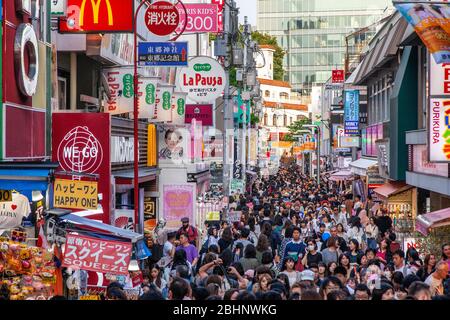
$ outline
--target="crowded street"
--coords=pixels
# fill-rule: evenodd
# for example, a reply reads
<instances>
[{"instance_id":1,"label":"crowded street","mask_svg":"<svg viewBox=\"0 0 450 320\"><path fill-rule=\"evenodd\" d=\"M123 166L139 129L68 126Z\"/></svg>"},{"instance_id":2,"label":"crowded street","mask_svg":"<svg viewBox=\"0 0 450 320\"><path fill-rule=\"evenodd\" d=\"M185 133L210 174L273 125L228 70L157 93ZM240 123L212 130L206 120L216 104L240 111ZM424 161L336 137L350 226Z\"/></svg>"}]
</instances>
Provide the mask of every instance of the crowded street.
<instances>
[{"instance_id":1,"label":"crowded street","mask_svg":"<svg viewBox=\"0 0 450 320\"><path fill-rule=\"evenodd\" d=\"M0 0L0 305L32 300L105 304L118 300L166 314L160 319L200 319L247 316L293 316L292 310L310 309L291 301L338 300L396 301L412 300L450 301L450 4L446 1L400 0ZM109 311L114 311L124 304L115 302ZM75 308L90 316L88 310Z\"/></svg>"}]
</instances>

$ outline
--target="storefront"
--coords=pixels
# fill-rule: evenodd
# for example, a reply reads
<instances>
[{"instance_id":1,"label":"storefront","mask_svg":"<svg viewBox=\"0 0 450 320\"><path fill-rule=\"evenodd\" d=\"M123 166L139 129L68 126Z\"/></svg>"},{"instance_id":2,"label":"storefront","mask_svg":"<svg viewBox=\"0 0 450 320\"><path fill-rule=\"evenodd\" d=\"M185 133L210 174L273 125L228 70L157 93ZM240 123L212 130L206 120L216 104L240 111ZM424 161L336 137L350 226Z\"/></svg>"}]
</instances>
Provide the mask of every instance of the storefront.
<instances>
[{"instance_id":1,"label":"storefront","mask_svg":"<svg viewBox=\"0 0 450 320\"><path fill-rule=\"evenodd\" d=\"M374 189L374 192L384 204L389 216L392 218L394 226L399 232L409 232L413 230L417 214L417 206L416 202L417 196L417 189L402 182L389 182L378 188Z\"/></svg>"},{"instance_id":2,"label":"storefront","mask_svg":"<svg viewBox=\"0 0 450 320\"><path fill-rule=\"evenodd\" d=\"M378 162L374 160L363 158L361 158L349 164L351 172L356 176L353 185L353 194L361 196L361 200L364 201L366 200L369 193L368 188L369 190L369 171L371 175L374 170L378 170Z\"/></svg>"}]
</instances>

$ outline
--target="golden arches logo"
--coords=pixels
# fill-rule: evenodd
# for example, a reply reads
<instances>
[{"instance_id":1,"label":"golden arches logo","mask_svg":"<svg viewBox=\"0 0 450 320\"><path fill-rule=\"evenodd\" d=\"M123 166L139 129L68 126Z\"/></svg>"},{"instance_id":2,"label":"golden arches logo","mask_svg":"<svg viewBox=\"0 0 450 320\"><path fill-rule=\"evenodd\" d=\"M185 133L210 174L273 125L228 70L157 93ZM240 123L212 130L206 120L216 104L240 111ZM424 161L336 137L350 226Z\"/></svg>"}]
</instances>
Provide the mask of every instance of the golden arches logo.
<instances>
[{"instance_id":1,"label":"golden arches logo","mask_svg":"<svg viewBox=\"0 0 450 320\"><path fill-rule=\"evenodd\" d=\"M94 24L98 24L99 18L100 6L103 0L90 0L91 6L92 6L93 16L93 22ZM84 25L84 19L86 3L89 0L83 0L81 5L80 12L79 25L82 26ZM113 14L110 2L110 0L105 0L107 8L108 14L108 25L112 26L113 24Z\"/></svg>"}]
</instances>

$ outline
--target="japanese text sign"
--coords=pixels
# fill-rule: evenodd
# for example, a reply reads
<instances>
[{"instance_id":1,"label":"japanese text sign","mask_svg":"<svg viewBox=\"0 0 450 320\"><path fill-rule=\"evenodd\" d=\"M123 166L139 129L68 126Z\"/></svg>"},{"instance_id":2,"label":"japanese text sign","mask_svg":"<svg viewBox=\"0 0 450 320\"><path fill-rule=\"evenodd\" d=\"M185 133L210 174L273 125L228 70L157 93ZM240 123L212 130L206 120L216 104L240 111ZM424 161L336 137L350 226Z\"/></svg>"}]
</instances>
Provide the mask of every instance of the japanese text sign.
<instances>
[{"instance_id":1,"label":"japanese text sign","mask_svg":"<svg viewBox=\"0 0 450 320\"><path fill-rule=\"evenodd\" d=\"M444 95L446 96L450 96L450 63L438 64L432 59L430 54L430 71L429 75L430 85L430 96L440 96Z\"/></svg>"},{"instance_id":2,"label":"japanese text sign","mask_svg":"<svg viewBox=\"0 0 450 320\"><path fill-rule=\"evenodd\" d=\"M205 56L198 56L190 60L187 68L183 68L178 75L178 82L183 92L187 92L190 99L196 102L203 103L209 103L214 101L221 96L226 84L226 78L224 69L216 60Z\"/></svg>"},{"instance_id":3,"label":"japanese text sign","mask_svg":"<svg viewBox=\"0 0 450 320\"><path fill-rule=\"evenodd\" d=\"M343 83L345 78L344 75L345 75L344 70L333 70L332 73L332 83Z\"/></svg>"},{"instance_id":4,"label":"japanese text sign","mask_svg":"<svg viewBox=\"0 0 450 320\"><path fill-rule=\"evenodd\" d=\"M182 26L186 25L184 32L193 32L197 33L206 32L210 32L214 33L218 32L218 21L219 17L218 12L218 4L202 4L197 3L193 4L183 4L186 9L187 16L184 12L182 5L176 6L179 12L180 18L180 23L178 27L177 31L182 32Z\"/></svg>"},{"instance_id":5,"label":"japanese text sign","mask_svg":"<svg viewBox=\"0 0 450 320\"><path fill-rule=\"evenodd\" d=\"M430 162L450 162L450 99L444 99L432 98L430 101L429 130L429 142Z\"/></svg>"},{"instance_id":6,"label":"japanese text sign","mask_svg":"<svg viewBox=\"0 0 450 320\"><path fill-rule=\"evenodd\" d=\"M344 108L345 116L344 118L345 122L345 134L359 134L359 90L350 90L345 92Z\"/></svg>"},{"instance_id":7,"label":"japanese text sign","mask_svg":"<svg viewBox=\"0 0 450 320\"><path fill-rule=\"evenodd\" d=\"M188 66L188 42L139 42L138 52L139 66Z\"/></svg>"},{"instance_id":8,"label":"japanese text sign","mask_svg":"<svg viewBox=\"0 0 450 320\"><path fill-rule=\"evenodd\" d=\"M134 6L134 0L68 0L66 12L66 18L60 18L59 23L59 33L103 33L112 32L131 33L133 30Z\"/></svg>"},{"instance_id":9,"label":"japanese text sign","mask_svg":"<svg viewBox=\"0 0 450 320\"><path fill-rule=\"evenodd\" d=\"M165 1L157 1L149 6L145 14L145 23L149 31L154 34L158 36L166 36L171 34L175 31L179 24L180 20L180 16L176 7L172 3Z\"/></svg>"},{"instance_id":10,"label":"japanese text sign","mask_svg":"<svg viewBox=\"0 0 450 320\"><path fill-rule=\"evenodd\" d=\"M132 244L130 243L115 241L108 241L85 236L69 234L67 237L62 265L65 267L78 268L83 270L116 274L121 274L128 275L128 267L132 253Z\"/></svg>"},{"instance_id":11,"label":"japanese text sign","mask_svg":"<svg viewBox=\"0 0 450 320\"><path fill-rule=\"evenodd\" d=\"M56 179L54 185L54 205L56 208L79 209L97 209L98 205L98 182L84 181L72 180Z\"/></svg>"},{"instance_id":12,"label":"japanese text sign","mask_svg":"<svg viewBox=\"0 0 450 320\"><path fill-rule=\"evenodd\" d=\"M186 106L185 123L188 124L192 123L192 120L195 119L202 122L202 125L207 126L212 126L213 124L213 106L210 104L200 105L192 105L190 104Z\"/></svg>"}]
</instances>

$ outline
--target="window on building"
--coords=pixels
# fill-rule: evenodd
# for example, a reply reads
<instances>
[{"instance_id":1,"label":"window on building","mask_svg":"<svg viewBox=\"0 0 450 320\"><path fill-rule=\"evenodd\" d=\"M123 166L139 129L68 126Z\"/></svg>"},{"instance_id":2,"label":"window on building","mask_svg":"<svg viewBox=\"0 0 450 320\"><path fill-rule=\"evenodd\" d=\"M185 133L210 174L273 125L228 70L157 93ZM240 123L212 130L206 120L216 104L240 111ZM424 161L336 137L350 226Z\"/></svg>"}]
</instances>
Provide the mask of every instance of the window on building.
<instances>
[{"instance_id":1,"label":"window on building","mask_svg":"<svg viewBox=\"0 0 450 320\"><path fill-rule=\"evenodd\" d=\"M263 123L265 127L266 126L268 125L268 116L266 112L264 115Z\"/></svg>"},{"instance_id":2,"label":"window on building","mask_svg":"<svg viewBox=\"0 0 450 320\"><path fill-rule=\"evenodd\" d=\"M275 113L273 116L272 122L273 126L277 126L277 116Z\"/></svg>"},{"instance_id":3,"label":"window on building","mask_svg":"<svg viewBox=\"0 0 450 320\"><path fill-rule=\"evenodd\" d=\"M265 95L264 93L265 97L270 97L270 91L269 90L265 90Z\"/></svg>"},{"instance_id":4,"label":"window on building","mask_svg":"<svg viewBox=\"0 0 450 320\"><path fill-rule=\"evenodd\" d=\"M291 125L293 122L293 118L291 116L290 119L289 124Z\"/></svg>"},{"instance_id":5,"label":"window on building","mask_svg":"<svg viewBox=\"0 0 450 320\"><path fill-rule=\"evenodd\" d=\"M283 120L283 126L286 127L287 125L287 115L284 115Z\"/></svg>"},{"instance_id":6,"label":"window on building","mask_svg":"<svg viewBox=\"0 0 450 320\"><path fill-rule=\"evenodd\" d=\"M288 93L285 92L281 92L279 95L281 99L288 99L289 97Z\"/></svg>"}]
</instances>

